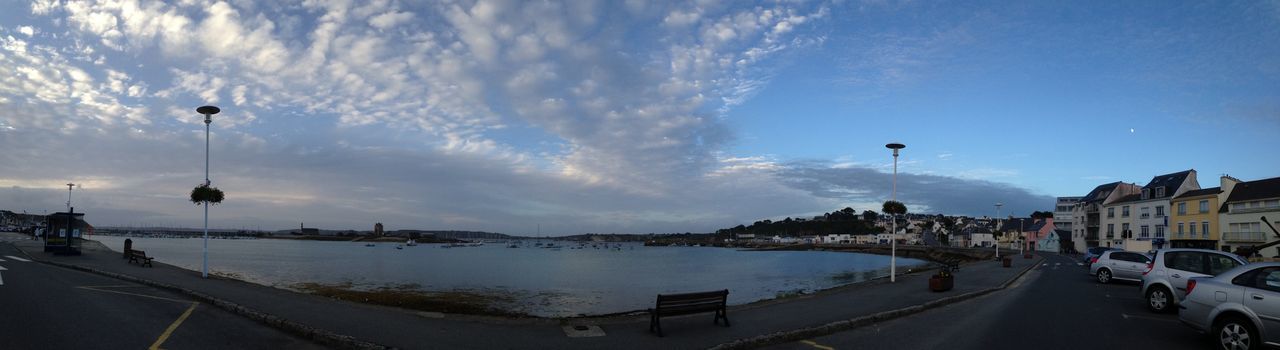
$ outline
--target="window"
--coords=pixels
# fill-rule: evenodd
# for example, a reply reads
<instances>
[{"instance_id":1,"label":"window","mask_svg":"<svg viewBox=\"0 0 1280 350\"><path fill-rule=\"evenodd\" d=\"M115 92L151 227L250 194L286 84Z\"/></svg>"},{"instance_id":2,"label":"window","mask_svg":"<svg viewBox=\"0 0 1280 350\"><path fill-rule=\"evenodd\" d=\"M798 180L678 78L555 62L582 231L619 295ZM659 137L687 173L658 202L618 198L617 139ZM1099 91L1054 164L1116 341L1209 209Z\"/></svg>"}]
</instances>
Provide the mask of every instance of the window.
<instances>
[{"instance_id":1,"label":"window","mask_svg":"<svg viewBox=\"0 0 1280 350\"><path fill-rule=\"evenodd\" d=\"M1208 275L1216 275L1236 267L1240 265L1240 263L1234 259L1230 258L1224 255L1203 253L1201 253L1207 255L1208 261Z\"/></svg>"},{"instance_id":2,"label":"window","mask_svg":"<svg viewBox=\"0 0 1280 350\"><path fill-rule=\"evenodd\" d=\"M1260 202L1258 201L1254 201L1247 203L1249 204L1249 208L1252 209L1259 208L1260 206Z\"/></svg>"},{"instance_id":3,"label":"window","mask_svg":"<svg viewBox=\"0 0 1280 350\"><path fill-rule=\"evenodd\" d=\"M1131 235L1130 228L1130 224L1128 223L1123 223L1122 226L1122 230L1121 232L1124 237L1124 238L1128 238L1129 235Z\"/></svg>"},{"instance_id":4,"label":"window","mask_svg":"<svg viewBox=\"0 0 1280 350\"><path fill-rule=\"evenodd\" d=\"M1107 227L1107 238L1113 238L1114 236L1114 224L1108 224Z\"/></svg>"},{"instance_id":5,"label":"window","mask_svg":"<svg viewBox=\"0 0 1280 350\"><path fill-rule=\"evenodd\" d=\"M1155 237L1158 238L1164 238L1165 236L1165 226L1163 225L1156 225L1155 228Z\"/></svg>"},{"instance_id":6,"label":"window","mask_svg":"<svg viewBox=\"0 0 1280 350\"><path fill-rule=\"evenodd\" d=\"M1280 292L1280 267L1261 268L1257 273L1250 275L1254 278L1250 286L1257 288L1268 290L1276 292Z\"/></svg>"},{"instance_id":7,"label":"window","mask_svg":"<svg viewBox=\"0 0 1280 350\"><path fill-rule=\"evenodd\" d=\"M1187 252L1170 252L1165 254L1165 259L1164 263L1167 268L1172 269L1190 272L1204 273L1206 269L1204 269L1202 255L1205 253L1195 252Z\"/></svg>"},{"instance_id":8,"label":"window","mask_svg":"<svg viewBox=\"0 0 1280 350\"><path fill-rule=\"evenodd\" d=\"M1273 208L1280 207L1280 200L1266 200L1264 206L1268 208Z\"/></svg>"},{"instance_id":9,"label":"window","mask_svg":"<svg viewBox=\"0 0 1280 350\"><path fill-rule=\"evenodd\" d=\"M1202 225L1202 232L1203 238L1209 238L1210 234L1210 223L1206 221L1201 223Z\"/></svg>"},{"instance_id":10,"label":"window","mask_svg":"<svg viewBox=\"0 0 1280 350\"><path fill-rule=\"evenodd\" d=\"M1244 209L1244 204L1240 203L1232 203L1230 206L1230 210L1233 211Z\"/></svg>"},{"instance_id":11,"label":"window","mask_svg":"<svg viewBox=\"0 0 1280 350\"><path fill-rule=\"evenodd\" d=\"M1186 215L1186 203L1184 202L1180 202L1177 206L1177 214L1180 215Z\"/></svg>"},{"instance_id":12,"label":"window","mask_svg":"<svg viewBox=\"0 0 1280 350\"><path fill-rule=\"evenodd\" d=\"M1150 237L1149 226L1147 225L1141 225L1140 228L1140 234L1139 238L1148 238Z\"/></svg>"},{"instance_id":13,"label":"window","mask_svg":"<svg viewBox=\"0 0 1280 350\"><path fill-rule=\"evenodd\" d=\"M1122 217L1129 217L1130 215L1130 213L1129 206L1123 206L1122 209Z\"/></svg>"},{"instance_id":14,"label":"window","mask_svg":"<svg viewBox=\"0 0 1280 350\"><path fill-rule=\"evenodd\" d=\"M1165 193L1163 185L1162 187L1160 187L1156 188L1155 195L1157 198L1162 197L1164 197Z\"/></svg>"},{"instance_id":15,"label":"window","mask_svg":"<svg viewBox=\"0 0 1280 350\"><path fill-rule=\"evenodd\" d=\"M1209 201L1207 200L1203 200L1199 201L1199 212L1202 213L1207 213L1209 208Z\"/></svg>"},{"instance_id":16,"label":"window","mask_svg":"<svg viewBox=\"0 0 1280 350\"><path fill-rule=\"evenodd\" d=\"M1145 200L1150 198L1150 190L1148 189L1143 189L1142 192L1141 198Z\"/></svg>"},{"instance_id":17,"label":"window","mask_svg":"<svg viewBox=\"0 0 1280 350\"><path fill-rule=\"evenodd\" d=\"M1155 209L1155 215L1157 218L1164 217L1165 215L1164 210L1164 206L1156 206Z\"/></svg>"},{"instance_id":18,"label":"window","mask_svg":"<svg viewBox=\"0 0 1280 350\"><path fill-rule=\"evenodd\" d=\"M1183 235L1184 231L1184 224L1180 222L1177 225L1177 234L1180 238Z\"/></svg>"},{"instance_id":19,"label":"window","mask_svg":"<svg viewBox=\"0 0 1280 350\"><path fill-rule=\"evenodd\" d=\"M1150 216L1150 207L1143 207L1141 208L1140 209L1140 218L1145 219L1149 218Z\"/></svg>"},{"instance_id":20,"label":"window","mask_svg":"<svg viewBox=\"0 0 1280 350\"><path fill-rule=\"evenodd\" d=\"M1114 218L1115 212L1115 208L1108 208L1107 218Z\"/></svg>"},{"instance_id":21,"label":"window","mask_svg":"<svg viewBox=\"0 0 1280 350\"><path fill-rule=\"evenodd\" d=\"M1190 225L1190 234L1193 238L1196 234L1196 222L1191 222Z\"/></svg>"}]
</instances>

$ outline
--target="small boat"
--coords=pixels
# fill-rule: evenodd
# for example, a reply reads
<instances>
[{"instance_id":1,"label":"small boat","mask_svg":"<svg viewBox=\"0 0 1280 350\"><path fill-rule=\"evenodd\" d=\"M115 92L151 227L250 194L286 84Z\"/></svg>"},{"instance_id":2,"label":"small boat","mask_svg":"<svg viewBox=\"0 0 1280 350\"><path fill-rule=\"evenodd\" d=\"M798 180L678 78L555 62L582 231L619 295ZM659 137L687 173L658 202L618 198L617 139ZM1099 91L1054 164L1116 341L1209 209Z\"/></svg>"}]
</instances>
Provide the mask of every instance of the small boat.
<instances>
[{"instance_id":1,"label":"small boat","mask_svg":"<svg viewBox=\"0 0 1280 350\"><path fill-rule=\"evenodd\" d=\"M396 249L402 249L404 248L400 245L396 245L395 248Z\"/></svg>"},{"instance_id":2,"label":"small boat","mask_svg":"<svg viewBox=\"0 0 1280 350\"><path fill-rule=\"evenodd\" d=\"M372 243L368 243L364 245L367 247L375 247L376 245Z\"/></svg>"},{"instance_id":3,"label":"small boat","mask_svg":"<svg viewBox=\"0 0 1280 350\"><path fill-rule=\"evenodd\" d=\"M417 246L418 244L415 240L411 239L409 239L406 243L405 245L408 246Z\"/></svg>"},{"instance_id":4,"label":"small boat","mask_svg":"<svg viewBox=\"0 0 1280 350\"><path fill-rule=\"evenodd\" d=\"M506 247L508 248L518 248L520 247L516 244L511 244Z\"/></svg>"}]
</instances>

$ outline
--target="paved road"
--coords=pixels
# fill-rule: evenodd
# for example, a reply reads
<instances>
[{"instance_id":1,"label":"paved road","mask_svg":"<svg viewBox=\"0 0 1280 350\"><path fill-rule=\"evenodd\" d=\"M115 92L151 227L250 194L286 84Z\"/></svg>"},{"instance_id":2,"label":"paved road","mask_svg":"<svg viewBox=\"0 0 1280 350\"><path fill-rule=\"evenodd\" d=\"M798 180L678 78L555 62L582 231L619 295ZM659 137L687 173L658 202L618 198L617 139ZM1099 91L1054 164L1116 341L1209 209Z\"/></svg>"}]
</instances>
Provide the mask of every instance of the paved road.
<instances>
[{"instance_id":1,"label":"paved road","mask_svg":"<svg viewBox=\"0 0 1280 350\"><path fill-rule=\"evenodd\" d=\"M6 241L0 241L0 349L315 349L319 346L208 305L195 302L185 296L93 274L32 262Z\"/></svg>"},{"instance_id":2,"label":"paved road","mask_svg":"<svg viewBox=\"0 0 1280 350\"><path fill-rule=\"evenodd\" d=\"M1006 290L975 299L903 318L814 339L771 347L775 349L813 350L818 349L1132 349L1205 349L1213 346L1210 339L1179 323L1175 314L1154 314L1146 310L1139 293L1139 284L1124 282L1102 285L1092 280L1083 266L1078 266L1075 258L1047 253L1045 263L1033 270ZM956 278L965 278L962 270Z\"/></svg>"}]
</instances>

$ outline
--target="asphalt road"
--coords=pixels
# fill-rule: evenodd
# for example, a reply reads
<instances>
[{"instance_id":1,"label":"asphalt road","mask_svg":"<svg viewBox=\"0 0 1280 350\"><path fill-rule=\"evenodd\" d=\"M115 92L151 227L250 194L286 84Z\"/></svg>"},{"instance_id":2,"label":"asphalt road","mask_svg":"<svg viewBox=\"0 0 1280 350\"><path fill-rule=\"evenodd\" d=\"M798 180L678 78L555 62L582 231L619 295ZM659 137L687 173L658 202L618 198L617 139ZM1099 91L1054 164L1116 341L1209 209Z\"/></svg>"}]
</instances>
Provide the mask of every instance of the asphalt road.
<instances>
[{"instance_id":1,"label":"asphalt road","mask_svg":"<svg viewBox=\"0 0 1280 350\"><path fill-rule=\"evenodd\" d=\"M1140 284L1131 282L1120 282L1104 285L1094 282L1085 267L1076 265L1078 259L1055 254L1045 254L1046 261L1005 290L967 301L886 322L813 339L770 347L776 349L812 350L848 349L1181 349L1209 349L1214 345L1209 337L1198 333L1178 322L1176 314L1155 314L1148 311L1139 295ZM964 278L963 269L956 277Z\"/></svg>"},{"instance_id":2,"label":"asphalt road","mask_svg":"<svg viewBox=\"0 0 1280 350\"><path fill-rule=\"evenodd\" d=\"M0 349L319 349L317 345L179 294L84 272L56 267L30 261L9 243L0 240Z\"/></svg>"}]
</instances>

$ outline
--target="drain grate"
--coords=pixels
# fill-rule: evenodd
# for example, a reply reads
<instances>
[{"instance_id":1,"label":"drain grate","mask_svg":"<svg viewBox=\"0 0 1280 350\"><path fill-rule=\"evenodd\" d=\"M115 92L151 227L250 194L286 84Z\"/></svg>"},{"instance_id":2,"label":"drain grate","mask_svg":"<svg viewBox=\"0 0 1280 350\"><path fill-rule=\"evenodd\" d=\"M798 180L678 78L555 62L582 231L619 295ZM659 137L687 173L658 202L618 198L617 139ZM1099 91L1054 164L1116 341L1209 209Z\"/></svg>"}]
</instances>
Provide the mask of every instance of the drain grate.
<instances>
[{"instance_id":1,"label":"drain grate","mask_svg":"<svg viewBox=\"0 0 1280 350\"><path fill-rule=\"evenodd\" d=\"M606 335L601 327L592 325L576 325L572 326L566 326L562 327L567 336L571 338L596 337L601 337Z\"/></svg>"}]
</instances>

